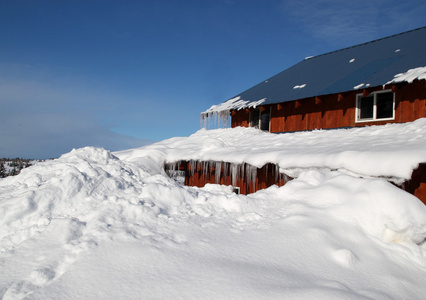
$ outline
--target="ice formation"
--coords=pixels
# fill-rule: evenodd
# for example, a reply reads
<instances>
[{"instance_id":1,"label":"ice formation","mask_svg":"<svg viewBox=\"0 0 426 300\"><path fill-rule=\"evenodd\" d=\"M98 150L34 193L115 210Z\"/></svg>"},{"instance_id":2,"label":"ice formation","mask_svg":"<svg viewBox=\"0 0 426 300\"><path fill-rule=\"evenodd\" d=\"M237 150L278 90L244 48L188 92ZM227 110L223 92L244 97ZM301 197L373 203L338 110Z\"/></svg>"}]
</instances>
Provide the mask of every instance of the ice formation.
<instances>
[{"instance_id":1,"label":"ice formation","mask_svg":"<svg viewBox=\"0 0 426 300\"><path fill-rule=\"evenodd\" d=\"M262 172L268 174L273 174L276 184L282 180L286 183L290 178L285 174L280 172L279 164L266 164L261 168L245 163L237 163L218 161L206 161L190 160L188 161L181 161L170 163L165 163L165 170L168 175L180 183L184 183L182 176L184 177L187 171L189 177L193 178L195 173L199 173L198 178L203 180L204 184L209 183L219 184L224 183L224 184L228 183L233 186L238 186L237 179L244 179L247 184L247 190L250 190L250 186L255 186L257 180L258 172ZM188 169L184 169L187 165Z\"/></svg>"},{"instance_id":2,"label":"ice formation","mask_svg":"<svg viewBox=\"0 0 426 300\"><path fill-rule=\"evenodd\" d=\"M254 108L266 101L266 98L255 101L242 100L240 96L233 98L228 100L218 105L214 105L207 110L201 113L200 118L200 127L208 129L219 128L227 128L231 127L231 110L238 110L246 108Z\"/></svg>"}]
</instances>

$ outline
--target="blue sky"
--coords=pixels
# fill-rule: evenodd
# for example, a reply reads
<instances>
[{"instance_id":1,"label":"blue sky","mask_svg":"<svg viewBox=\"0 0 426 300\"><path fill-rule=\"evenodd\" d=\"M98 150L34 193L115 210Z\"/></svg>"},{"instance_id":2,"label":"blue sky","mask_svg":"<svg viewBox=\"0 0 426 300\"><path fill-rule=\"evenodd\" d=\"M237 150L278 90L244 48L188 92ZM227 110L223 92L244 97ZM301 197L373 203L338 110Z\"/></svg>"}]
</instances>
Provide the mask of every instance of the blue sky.
<instances>
[{"instance_id":1,"label":"blue sky","mask_svg":"<svg viewBox=\"0 0 426 300\"><path fill-rule=\"evenodd\" d=\"M200 129L199 114L213 105L228 99L311 55L316 55L420 27L425 26L426 1L395 1L391 0L349 1L337 0L283 1L193 0L120 1L0 0L0 157L46 158L59 156L75 148L86 146L102 147L112 151L136 147L176 136L187 136Z\"/></svg>"}]
</instances>

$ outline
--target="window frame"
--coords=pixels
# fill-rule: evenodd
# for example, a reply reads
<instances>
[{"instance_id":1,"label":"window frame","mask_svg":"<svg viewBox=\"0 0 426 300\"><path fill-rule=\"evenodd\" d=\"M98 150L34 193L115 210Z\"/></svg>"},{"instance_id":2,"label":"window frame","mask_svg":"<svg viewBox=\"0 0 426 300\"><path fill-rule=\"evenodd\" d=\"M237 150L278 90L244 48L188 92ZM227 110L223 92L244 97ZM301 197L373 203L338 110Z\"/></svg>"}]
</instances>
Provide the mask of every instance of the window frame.
<instances>
[{"instance_id":1,"label":"window frame","mask_svg":"<svg viewBox=\"0 0 426 300\"><path fill-rule=\"evenodd\" d=\"M250 110L249 119L249 127L253 127L259 129L261 124L261 113L260 108L256 108L251 111ZM258 116L257 121L253 116L255 113L259 115Z\"/></svg>"},{"instance_id":2,"label":"window frame","mask_svg":"<svg viewBox=\"0 0 426 300\"><path fill-rule=\"evenodd\" d=\"M262 112L261 108L255 108L254 110L250 111L249 118L249 127L253 127L262 130L262 120L262 115L269 114L268 129L269 130L263 130L264 131L270 132L271 128L271 116L272 110L270 106L263 111ZM258 113L258 117L257 126L253 126L254 122L253 121L252 113L253 115L256 110Z\"/></svg>"},{"instance_id":3,"label":"window frame","mask_svg":"<svg viewBox=\"0 0 426 300\"><path fill-rule=\"evenodd\" d=\"M360 105L361 107L361 99L366 97L362 94L363 93L357 94L356 93L355 122L357 123L374 122L385 121L394 120L395 118L395 93L390 89L386 89L388 90L383 90L377 91L370 93L367 97L369 96L373 96L374 97L373 104L373 117L371 118L360 119L361 110ZM392 93L392 117L386 118L377 118L377 95L382 93Z\"/></svg>"}]
</instances>

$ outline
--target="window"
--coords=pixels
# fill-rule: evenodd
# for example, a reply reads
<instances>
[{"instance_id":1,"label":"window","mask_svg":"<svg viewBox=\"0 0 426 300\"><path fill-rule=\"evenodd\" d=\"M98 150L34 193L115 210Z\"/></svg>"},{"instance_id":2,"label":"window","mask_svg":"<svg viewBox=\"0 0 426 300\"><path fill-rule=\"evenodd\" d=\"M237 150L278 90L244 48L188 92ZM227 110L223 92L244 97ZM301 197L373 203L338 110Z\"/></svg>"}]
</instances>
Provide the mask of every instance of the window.
<instances>
[{"instance_id":1,"label":"window","mask_svg":"<svg viewBox=\"0 0 426 300\"><path fill-rule=\"evenodd\" d=\"M260 109L255 109L250 112L249 121L249 125L250 127L254 127L262 130L269 131L270 129L270 108L268 108L261 112Z\"/></svg>"},{"instance_id":2,"label":"window","mask_svg":"<svg viewBox=\"0 0 426 300\"><path fill-rule=\"evenodd\" d=\"M364 98L362 94L357 94L356 105L356 122L376 121L385 120L390 120L394 119L395 100L393 92L386 90L388 91L384 91L374 92Z\"/></svg>"},{"instance_id":3,"label":"window","mask_svg":"<svg viewBox=\"0 0 426 300\"><path fill-rule=\"evenodd\" d=\"M250 119L249 126L252 127L259 128L260 114L260 109L256 109L250 112Z\"/></svg>"},{"instance_id":4,"label":"window","mask_svg":"<svg viewBox=\"0 0 426 300\"><path fill-rule=\"evenodd\" d=\"M266 109L265 111L261 113L261 124L260 129L265 131L269 131L270 129L270 109Z\"/></svg>"}]
</instances>

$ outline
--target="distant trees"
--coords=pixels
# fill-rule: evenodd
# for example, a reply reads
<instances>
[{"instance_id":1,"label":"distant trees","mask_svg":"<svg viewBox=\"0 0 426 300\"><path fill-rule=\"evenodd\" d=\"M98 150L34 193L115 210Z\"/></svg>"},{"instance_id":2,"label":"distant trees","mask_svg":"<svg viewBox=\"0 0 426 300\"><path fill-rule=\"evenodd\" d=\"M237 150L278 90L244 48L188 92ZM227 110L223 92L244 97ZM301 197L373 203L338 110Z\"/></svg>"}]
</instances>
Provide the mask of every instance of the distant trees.
<instances>
[{"instance_id":1,"label":"distant trees","mask_svg":"<svg viewBox=\"0 0 426 300\"><path fill-rule=\"evenodd\" d=\"M19 174L23 168L26 168L30 166L34 163L34 160L25 159L21 158L16 158L12 159L6 158L1 158L0 161L0 178L4 178L10 176L14 176Z\"/></svg>"},{"instance_id":2,"label":"distant trees","mask_svg":"<svg viewBox=\"0 0 426 300\"><path fill-rule=\"evenodd\" d=\"M0 178L5 178L7 176L6 173L5 167L4 166L2 161L0 164Z\"/></svg>"}]
</instances>

